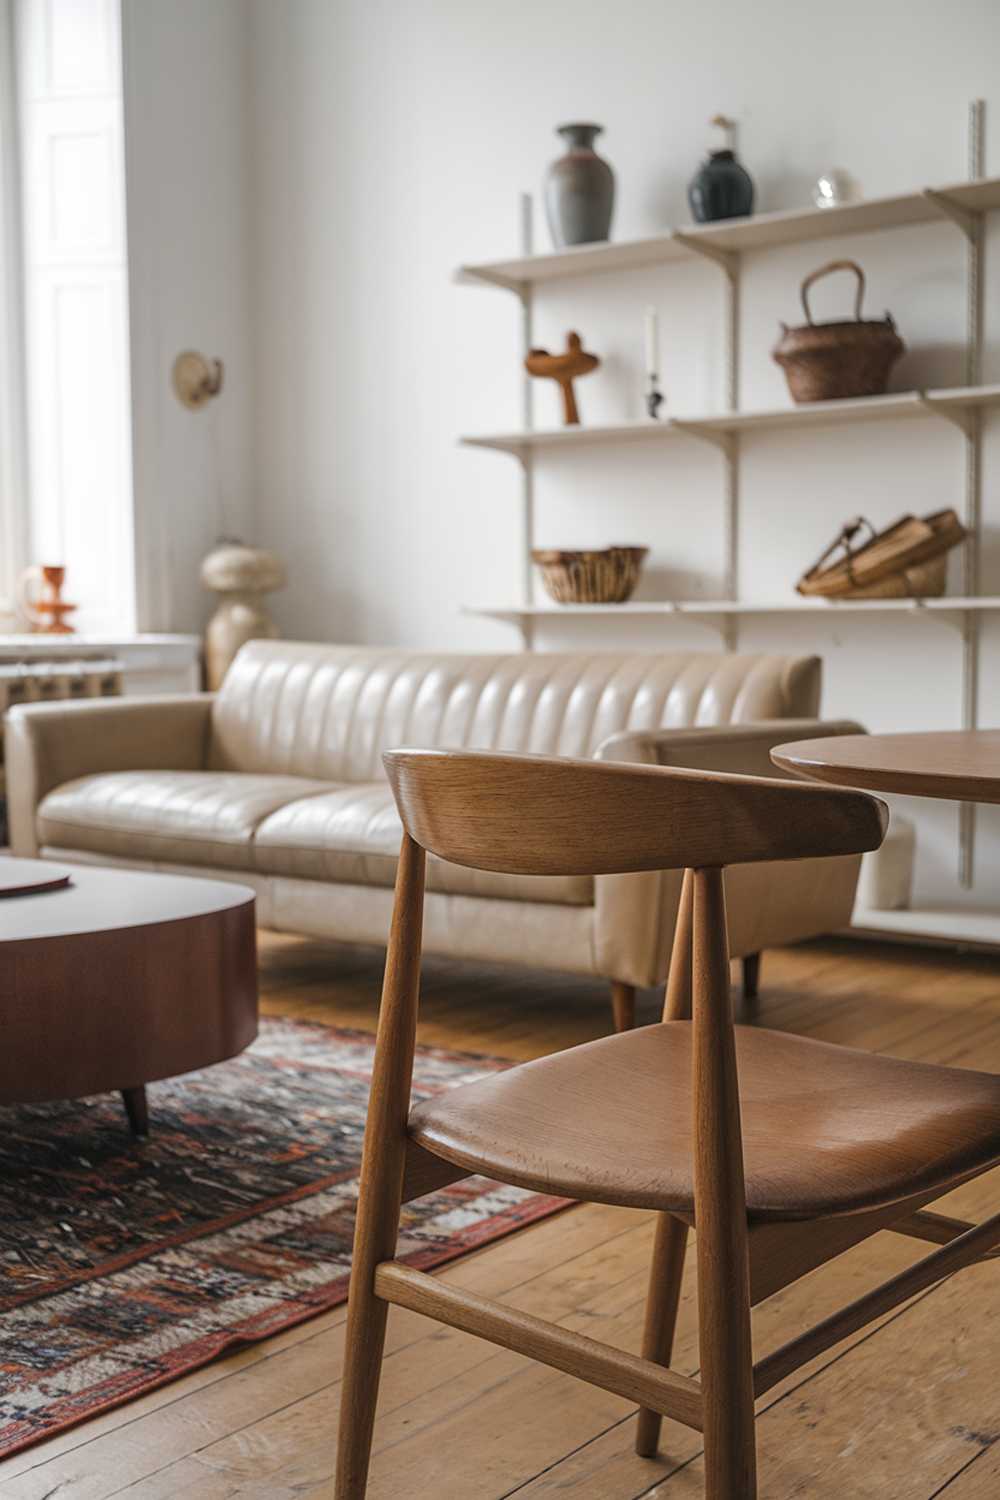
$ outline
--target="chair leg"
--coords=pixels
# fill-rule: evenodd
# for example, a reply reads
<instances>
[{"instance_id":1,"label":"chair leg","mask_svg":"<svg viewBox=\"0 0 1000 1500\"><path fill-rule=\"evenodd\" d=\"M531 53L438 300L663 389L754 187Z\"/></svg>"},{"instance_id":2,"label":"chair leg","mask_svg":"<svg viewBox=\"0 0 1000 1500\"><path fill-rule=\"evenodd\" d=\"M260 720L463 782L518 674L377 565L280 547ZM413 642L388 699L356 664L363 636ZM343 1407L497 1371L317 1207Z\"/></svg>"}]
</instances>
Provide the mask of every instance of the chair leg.
<instances>
[{"instance_id":1,"label":"chair leg","mask_svg":"<svg viewBox=\"0 0 1000 1500\"><path fill-rule=\"evenodd\" d=\"M700 1379L704 1399L705 1500L757 1500L754 1418L753 1373L748 1305L742 1296L732 1296L722 1266L716 1266L707 1274L699 1255L699 1287L701 1366Z\"/></svg>"},{"instance_id":2,"label":"chair leg","mask_svg":"<svg viewBox=\"0 0 1000 1500\"><path fill-rule=\"evenodd\" d=\"M635 1028L636 991L634 986L613 981L611 997L615 1031L622 1032Z\"/></svg>"},{"instance_id":3,"label":"chair leg","mask_svg":"<svg viewBox=\"0 0 1000 1500\"><path fill-rule=\"evenodd\" d=\"M395 1255L403 1188L407 1142L404 1120L409 1098L414 1054L420 963L420 945L425 855L408 835L404 833L397 872L396 895L387 956L361 1172L347 1318L334 1500L365 1500L388 1308L388 1304L373 1292L376 1266Z\"/></svg>"},{"instance_id":4,"label":"chair leg","mask_svg":"<svg viewBox=\"0 0 1000 1500\"><path fill-rule=\"evenodd\" d=\"M688 1225L671 1215L662 1212L658 1217L650 1273L642 1351L643 1357L667 1367L670 1363L687 1245ZM692 958L694 873L688 869L684 876L675 930L663 1012L663 1021L690 1020L692 1013ZM640 1408L635 1446L637 1456L652 1458L657 1452L662 1420L660 1414L647 1408Z\"/></svg>"},{"instance_id":5,"label":"chair leg","mask_svg":"<svg viewBox=\"0 0 1000 1500\"><path fill-rule=\"evenodd\" d=\"M756 1013L759 994L759 983L761 960L760 952L747 955L742 960L742 988L744 1009L745 1013L752 1016Z\"/></svg>"},{"instance_id":6,"label":"chair leg","mask_svg":"<svg viewBox=\"0 0 1000 1500\"><path fill-rule=\"evenodd\" d=\"M693 1143L699 1322L700 1377L703 1399L706 1487L704 1500L757 1500L748 1236L738 1082L730 993L730 976L722 870L714 869L695 871L693 947Z\"/></svg>"},{"instance_id":7,"label":"chair leg","mask_svg":"<svg viewBox=\"0 0 1000 1500\"><path fill-rule=\"evenodd\" d=\"M688 1232L688 1225L666 1212L658 1216L650 1274L642 1352L643 1357L666 1367L670 1365L682 1281ZM660 1414L648 1408L640 1408L635 1450L640 1457L652 1458L657 1453L662 1419Z\"/></svg>"},{"instance_id":8,"label":"chair leg","mask_svg":"<svg viewBox=\"0 0 1000 1500\"><path fill-rule=\"evenodd\" d=\"M383 1185L373 1183L372 1189L359 1197L346 1329L334 1500L365 1500L389 1304L373 1291L376 1266L394 1255L401 1205L386 1208Z\"/></svg>"}]
</instances>

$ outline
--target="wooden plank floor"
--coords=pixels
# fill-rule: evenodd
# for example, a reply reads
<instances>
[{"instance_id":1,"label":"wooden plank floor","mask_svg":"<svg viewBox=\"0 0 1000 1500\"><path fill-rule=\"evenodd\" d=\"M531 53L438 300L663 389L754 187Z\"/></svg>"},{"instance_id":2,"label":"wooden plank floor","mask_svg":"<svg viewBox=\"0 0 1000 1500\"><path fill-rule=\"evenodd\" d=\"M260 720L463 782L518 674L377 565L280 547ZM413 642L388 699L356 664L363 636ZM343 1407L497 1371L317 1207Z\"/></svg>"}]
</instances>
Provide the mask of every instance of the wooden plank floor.
<instances>
[{"instance_id":1,"label":"wooden plank floor","mask_svg":"<svg viewBox=\"0 0 1000 1500\"><path fill-rule=\"evenodd\" d=\"M761 1400L758 1424L762 1500L933 1500L995 1500L1000 1486L1000 1268L984 1265L943 1284L804 1368ZM370 1500L660 1500L701 1500L702 1476L698 1435L667 1422L661 1458L641 1461L632 1452L635 1417L627 1402L395 1308L391 1311ZM293 1500L314 1500L330 1494L344 1317L343 1308L236 1355L0 1465L0 1500ZM909 1057L1000 1071L1000 964L994 959L837 941L766 955L760 1018L765 1024ZM638 1346L651 1234L650 1215L600 1206L575 1208L461 1260L442 1273L448 1280L632 1349ZM605 988L577 980L431 961L426 972L421 1041L520 1059L599 1035L608 1026ZM372 1029L382 964L379 953L270 937L262 943L265 1010ZM764 1351L924 1253L913 1241L882 1234L772 1299L754 1314L757 1348ZM1000 1205L1000 1175L993 1174L953 1195L949 1210L973 1217ZM693 1279L685 1283L676 1351L677 1368L693 1375L697 1367ZM654 1019L655 996L649 995L643 1018Z\"/></svg>"}]
</instances>

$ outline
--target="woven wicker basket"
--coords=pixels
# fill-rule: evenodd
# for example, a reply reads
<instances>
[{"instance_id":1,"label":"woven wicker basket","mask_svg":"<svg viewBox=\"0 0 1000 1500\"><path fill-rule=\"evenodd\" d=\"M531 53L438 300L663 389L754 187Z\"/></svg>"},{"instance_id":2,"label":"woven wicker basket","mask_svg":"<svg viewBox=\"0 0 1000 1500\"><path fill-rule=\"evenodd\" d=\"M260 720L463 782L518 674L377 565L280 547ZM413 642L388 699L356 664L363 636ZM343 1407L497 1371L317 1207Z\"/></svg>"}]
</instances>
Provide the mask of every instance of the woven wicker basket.
<instances>
[{"instance_id":1,"label":"woven wicker basket","mask_svg":"<svg viewBox=\"0 0 1000 1500\"><path fill-rule=\"evenodd\" d=\"M856 599L901 598L922 598L941 597L945 592L947 569L947 558L943 555L933 560L908 567L887 576L874 584L855 588L840 597Z\"/></svg>"},{"instance_id":2,"label":"woven wicker basket","mask_svg":"<svg viewBox=\"0 0 1000 1500\"><path fill-rule=\"evenodd\" d=\"M945 591L947 552L965 538L966 532L954 510L947 509L919 518L908 514L879 534L863 516L845 523L837 537L799 581L796 589L801 595L840 598L938 597ZM856 539L867 530L868 540L859 546ZM833 561L828 560L836 553L842 554Z\"/></svg>"},{"instance_id":3,"label":"woven wicker basket","mask_svg":"<svg viewBox=\"0 0 1000 1500\"><path fill-rule=\"evenodd\" d=\"M906 349L888 312L884 320L861 320L865 281L863 270L852 260L833 261L810 274L802 283L800 293L807 324L792 328L782 323L783 335L772 352L774 360L783 367L793 401L800 403L885 394L892 367ZM854 321L813 324L807 293L815 281L837 270L852 270L858 279Z\"/></svg>"},{"instance_id":4,"label":"woven wicker basket","mask_svg":"<svg viewBox=\"0 0 1000 1500\"><path fill-rule=\"evenodd\" d=\"M638 582L642 565L649 549L645 547L613 546L603 550L580 550L542 549L532 551L532 559L539 566L546 591L555 602L561 604L591 604L622 603L630 598Z\"/></svg>"}]
</instances>

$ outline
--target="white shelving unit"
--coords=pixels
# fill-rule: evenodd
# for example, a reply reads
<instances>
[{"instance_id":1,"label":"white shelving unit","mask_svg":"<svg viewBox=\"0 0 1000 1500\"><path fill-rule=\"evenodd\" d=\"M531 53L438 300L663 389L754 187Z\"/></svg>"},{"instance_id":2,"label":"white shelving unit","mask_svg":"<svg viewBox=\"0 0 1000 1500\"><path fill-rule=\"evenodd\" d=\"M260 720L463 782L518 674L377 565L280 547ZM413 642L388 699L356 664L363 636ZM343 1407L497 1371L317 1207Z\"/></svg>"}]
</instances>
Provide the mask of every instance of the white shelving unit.
<instances>
[{"instance_id":1,"label":"white shelving unit","mask_svg":"<svg viewBox=\"0 0 1000 1500\"><path fill-rule=\"evenodd\" d=\"M962 727L975 728L978 722L979 622L985 613L1000 608L1000 598L981 597L979 571L981 528L981 428L983 412L1000 404L1000 386L981 384L984 216L1000 206L1000 179L984 176L982 100L969 106L969 180L822 210L810 207L675 229L647 239L580 246L544 255L531 254L530 199L524 203L521 257L459 267L457 281L507 289L521 301L523 348L531 348L534 289L546 283L580 276L611 275L703 258L720 267L726 291L726 410L661 420L554 429L534 429L529 379L524 378L524 422L520 431L466 435L461 444L511 454L521 462L524 547L522 600L508 605L466 605L465 612L516 625L529 649L538 619L656 618L698 620L719 632L728 649L736 646L741 616L793 613L865 614L893 612L957 626L962 648ZM962 596L921 600L828 601L813 599L755 601L738 598L740 459L742 437L753 432L934 417L956 425L965 437ZM959 387L751 411L739 409L740 288L742 255L810 241L932 223L951 223L966 241L967 269L965 384ZM643 601L607 606L560 606L536 602L531 551L534 544L534 461L539 452L604 444L658 443L684 438L713 443L724 460L724 599ZM964 803L959 812L959 877L964 886L972 885L976 809Z\"/></svg>"}]
</instances>

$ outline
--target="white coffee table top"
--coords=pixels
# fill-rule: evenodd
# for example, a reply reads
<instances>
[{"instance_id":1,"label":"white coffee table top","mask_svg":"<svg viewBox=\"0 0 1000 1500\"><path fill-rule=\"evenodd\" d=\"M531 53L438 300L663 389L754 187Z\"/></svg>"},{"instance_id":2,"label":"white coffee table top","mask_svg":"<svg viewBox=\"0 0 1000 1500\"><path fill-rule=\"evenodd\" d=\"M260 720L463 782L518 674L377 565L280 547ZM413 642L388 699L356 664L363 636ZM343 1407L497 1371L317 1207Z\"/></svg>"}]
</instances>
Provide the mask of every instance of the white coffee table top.
<instances>
[{"instance_id":1,"label":"white coffee table top","mask_svg":"<svg viewBox=\"0 0 1000 1500\"><path fill-rule=\"evenodd\" d=\"M107 932L210 915L253 903L256 894L251 887L214 880L126 870L56 864L48 861L15 860L0 856L0 893L7 878L30 879L33 871L42 880L68 875L70 884L30 894L0 896L0 942L21 941L74 934Z\"/></svg>"}]
</instances>

